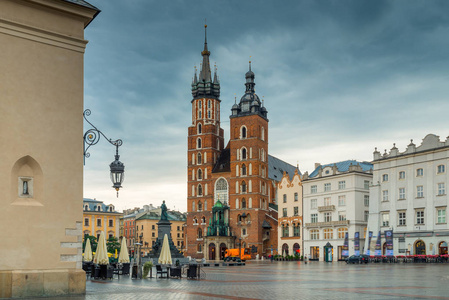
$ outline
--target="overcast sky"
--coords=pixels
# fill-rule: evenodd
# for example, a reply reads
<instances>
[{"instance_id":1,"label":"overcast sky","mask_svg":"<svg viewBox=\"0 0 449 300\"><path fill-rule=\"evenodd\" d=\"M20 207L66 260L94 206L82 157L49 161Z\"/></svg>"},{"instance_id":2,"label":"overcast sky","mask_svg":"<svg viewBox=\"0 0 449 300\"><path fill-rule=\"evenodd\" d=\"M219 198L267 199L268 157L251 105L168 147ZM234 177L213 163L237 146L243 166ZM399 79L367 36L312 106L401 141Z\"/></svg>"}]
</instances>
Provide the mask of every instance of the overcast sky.
<instances>
[{"instance_id":1,"label":"overcast sky","mask_svg":"<svg viewBox=\"0 0 449 300\"><path fill-rule=\"evenodd\" d=\"M229 137L229 117L232 104L244 94L244 79L250 57L256 78L256 94L264 97L269 119L269 154L294 165L299 164L300 172L313 171L315 161L324 164L350 159L371 161L375 146L381 150L393 148L393 142L402 152L412 138L418 146L426 134L433 133L444 139L449 135L449 77L449 1L360 1L241 1L208 1L87 0L102 11L85 30L85 38L89 41L85 55L85 107L93 110L89 119L110 138L124 140L120 150L121 160L125 165L125 180L118 199L109 178L109 164L114 158L114 148L104 140L92 147L84 168L84 196L113 204L120 210L148 204L160 205L164 199L170 209L186 210L187 184L187 129L191 124L191 83L195 66L199 67L204 40L204 23L207 18L208 44L212 66L216 62L221 85L221 118L227 144Z\"/></svg>"}]
</instances>

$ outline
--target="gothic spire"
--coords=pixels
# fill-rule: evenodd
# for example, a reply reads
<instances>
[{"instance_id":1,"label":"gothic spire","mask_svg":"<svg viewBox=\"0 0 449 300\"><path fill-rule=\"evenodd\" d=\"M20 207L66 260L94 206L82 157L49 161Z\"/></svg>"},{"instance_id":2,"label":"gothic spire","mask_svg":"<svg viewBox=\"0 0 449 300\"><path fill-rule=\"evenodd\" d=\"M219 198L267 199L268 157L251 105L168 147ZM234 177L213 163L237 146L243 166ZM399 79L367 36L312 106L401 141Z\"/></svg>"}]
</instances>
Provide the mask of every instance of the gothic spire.
<instances>
[{"instance_id":1,"label":"gothic spire","mask_svg":"<svg viewBox=\"0 0 449 300\"><path fill-rule=\"evenodd\" d=\"M207 47L207 25L205 25L205 36L204 49L201 53L203 57L203 59L202 68L200 72L200 76L199 80L203 82L212 82L210 64L209 60L210 52Z\"/></svg>"}]
</instances>

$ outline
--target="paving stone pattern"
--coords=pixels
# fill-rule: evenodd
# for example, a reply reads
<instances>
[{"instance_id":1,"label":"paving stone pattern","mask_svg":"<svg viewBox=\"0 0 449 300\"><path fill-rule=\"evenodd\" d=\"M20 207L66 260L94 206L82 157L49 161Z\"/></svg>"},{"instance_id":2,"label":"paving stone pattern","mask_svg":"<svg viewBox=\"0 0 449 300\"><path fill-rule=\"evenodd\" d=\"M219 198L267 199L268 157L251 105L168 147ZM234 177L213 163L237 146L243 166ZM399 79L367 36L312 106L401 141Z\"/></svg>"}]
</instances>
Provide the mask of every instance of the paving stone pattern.
<instances>
[{"instance_id":1,"label":"paving stone pattern","mask_svg":"<svg viewBox=\"0 0 449 300\"><path fill-rule=\"evenodd\" d=\"M91 300L104 299L112 300L133 299L449 299L449 264L384 264L350 265L340 262L329 263L321 262L314 262L307 264L300 262L257 262L248 262L246 266L218 267L205 267L206 279L201 281L185 279L157 279L133 280L128 277L115 278L111 280L87 280L86 296L80 297L60 297L47 299L65 299L70 300L87 299Z\"/></svg>"}]
</instances>

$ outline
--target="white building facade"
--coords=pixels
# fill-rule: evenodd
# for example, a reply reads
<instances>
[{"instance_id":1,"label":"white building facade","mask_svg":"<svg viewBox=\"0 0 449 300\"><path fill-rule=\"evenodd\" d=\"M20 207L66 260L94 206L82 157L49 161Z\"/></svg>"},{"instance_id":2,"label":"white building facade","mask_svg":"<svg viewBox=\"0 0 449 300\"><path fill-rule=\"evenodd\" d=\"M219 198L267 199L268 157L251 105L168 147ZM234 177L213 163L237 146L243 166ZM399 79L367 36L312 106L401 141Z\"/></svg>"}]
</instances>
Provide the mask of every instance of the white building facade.
<instances>
[{"instance_id":1,"label":"white building facade","mask_svg":"<svg viewBox=\"0 0 449 300\"><path fill-rule=\"evenodd\" d=\"M348 245L349 255L354 254L354 241L355 233L359 232L359 242L360 252L362 254L369 213L369 187L372 180L372 164L367 162L360 162L353 160L349 160L341 162L325 165L316 164L315 169L309 176L307 172L303 175L303 204L304 232L303 240L304 248L304 254L311 259L324 261L324 246L332 247L332 260L343 260L342 253L346 233L348 233L349 244Z\"/></svg>"},{"instance_id":2,"label":"white building facade","mask_svg":"<svg viewBox=\"0 0 449 300\"><path fill-rule=\"evenodd\" d=\"M285 172L282 179L277 186L278 212L278 252L284 256L303 256L303 247L302 243L303 227L303 188L301 179L297 169L296 168L295 173L291 179Z\"/></svg>"},{"instance_id":3,"label":"white building facade","mask_svg":"<svg viewBox=\"0 0 449 300\"><path fill-rule=\"evenodd\" d=\"M417 147L412 140L404 152L399 152L395 146L387 153L382 154L376 149L374 153L373 168L373 184L370 189L370 204L369 231L373 231L374 236L370 246L371 253L373 253L377 237L381 231L381 251L385 256L384 230L393 230L393 255L423 255L448 254L449 228L447 221L447 206L448 202L447 191L449 180L448 172L449 162L449 137L442 143L437 135L429 134L423 139L422 144Z\"/></svg>"}]
</instances>

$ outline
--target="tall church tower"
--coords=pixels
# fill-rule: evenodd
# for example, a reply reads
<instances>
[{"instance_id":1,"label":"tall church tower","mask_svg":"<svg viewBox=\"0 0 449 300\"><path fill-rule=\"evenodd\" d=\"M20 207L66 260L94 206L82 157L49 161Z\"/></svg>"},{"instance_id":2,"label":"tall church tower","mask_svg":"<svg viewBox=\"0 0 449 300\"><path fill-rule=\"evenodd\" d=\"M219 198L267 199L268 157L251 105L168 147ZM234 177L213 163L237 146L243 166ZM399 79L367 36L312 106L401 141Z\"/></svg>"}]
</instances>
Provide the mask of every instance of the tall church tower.
<instances>
[{"instance_id":1,"label":"tall church tower","mask_svg":"<svg viewBox=\"0 0 449 300\"><path fill-rule=\"evenodd\" d=\"M220 154L224 146L224 133L220 126L220 85L215 67L213 81L209 60L210 52L207 46L207 25L205 25L205 35L204 50L200 53L203 57L199 75L195 72L192 84L192 123L188 130L188 161L187 222L189 228L186 232L186 241L187 255L194 256L203 252L203 245L202 236L207 233L207 224L211 216L211 211L214 204L214 186L211 175L214 165Z\"/></svg>"},{"instance_id":2,"label":"tall church tower","mask_svg":"<svg viewBox=\"0 0 449 300\"><path fill-rule=\"evenodd\" d=\"M268 177L268 124L267 111L255 92L255 76L251 69L251 62L249 62L249 71L245 74L246 82L246 90L239 103L234 104L231 110L230 123L230 168L231 166L229 204L231 208L231 222L238 225L233 231L235 235L242 243L242 247L257 247L259 252L263 247L266 231L263 227L270 201L269 190L270 181Z\"/></svg>"}]
</instances>

